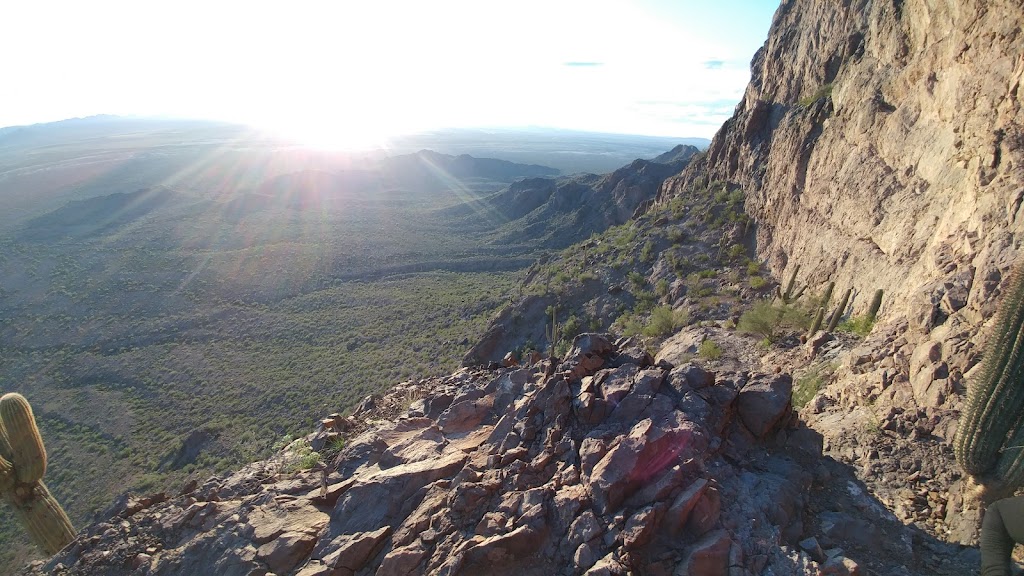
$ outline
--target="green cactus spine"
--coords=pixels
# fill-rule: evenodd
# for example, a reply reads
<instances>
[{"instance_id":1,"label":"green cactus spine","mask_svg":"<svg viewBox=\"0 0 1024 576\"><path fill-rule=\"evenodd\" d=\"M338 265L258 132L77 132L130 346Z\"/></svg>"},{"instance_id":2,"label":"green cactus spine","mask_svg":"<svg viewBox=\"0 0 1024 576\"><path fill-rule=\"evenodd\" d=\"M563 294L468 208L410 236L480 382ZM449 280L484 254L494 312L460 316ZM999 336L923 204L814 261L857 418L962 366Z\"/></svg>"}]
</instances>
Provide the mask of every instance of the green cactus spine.
<instances>
[{"instance_id":1,"label":"green cactus spine","mask_svg":"<svg viewBox=\"0 0 1024 576\"><path fill-rule=\"evenodd\" d=\"M20 394L11 393L0 396L0 492L11 505L33 542L49 554L54 554L74 539L75 531L66 514L41 480L46 468L46 453L29 403Z\"/></svg>"},{"instance_id":2,"label":"green cactus spine","mask_svg":"<svg viewBox=\"0 0 1024 576\"><path fill-rule=\"evenodd\" d=\"M30 483L41 479L45 472L47 460L45 450L30 406L26 399L19 394L10 393L0 398L0 419L3 423L12 461L16 464L17 481L24 483Z\"/></svg>"},{"instance_id":3,"label":"green cactus spine","mask_svg":"<svg viewBox=\"0 0 1024 576\"><path fill-rule=\"evenodd\" d=\"M811 327L808 332L808 337L809 337L816 333L821 327L823 321L825 310L824 308L819 307L812 321Z\"/></svg>"},{"instance_id":4,"label":"green cactus spine","mask_svg":"<svg viewBox=\"0 0 1024 576\"><path fill-rule=\"evenodd\" d=\"M55 554L74 539L76 533L68 517L60 505L41 481L37 481L29 485L20 485L9 498L17 516L25 528L33 542L49 554Z\"/></svg>"},{"instance_id":5,"label":"green cactus spine","mask_svg":"<svg viewBox=\"0 0 1024 576\"><path fill-rule=\"evenodd\" d=\"M7 460L0 456L0 492L6 492L14 488L15 478L13 465Z\"/></svg>"},{"instance_id":6,"label":"green cactus spine","mask_svg":"<svg viewBox=\"0 0 1024 576\"><path fill-rule=\"evenodd\" d=\"M848 288L844 294L837 309L834 312L830 318L826 331L829 332L833 332L844 314L852 292L852 288Z\"/></svg>"},{"instance_id":7,"label":"green cactus spine","mask_svg":"<svg viewBox=\"0 0 1024 576\"><path fill-rule=\"evenodd\" d=\"M998 309L978 377L970 383L965 407L962 412L958 429L954 442L954 453L957 461L968 474L979 477L995 472L1009 475L1009 479L1020 479L1021 442L1024 431L1020 426L1021 413L1024 408L1024 269L1019 265L1010 277L1009 287ZM1004 447L1004 443L1011 431L1013 439Z\"/></svg>"},{"instance_id":8,"label":"green cactus spine","mask_svg":"<svg viewBox=\"0 0 1024 576\"><path fill-rule=\"evenodd\" d=\"M881 305L883 293L883 289L877 289L872 300L868 312L867 317L868 323L874 323Z\"/></svg>"}]
</instances>

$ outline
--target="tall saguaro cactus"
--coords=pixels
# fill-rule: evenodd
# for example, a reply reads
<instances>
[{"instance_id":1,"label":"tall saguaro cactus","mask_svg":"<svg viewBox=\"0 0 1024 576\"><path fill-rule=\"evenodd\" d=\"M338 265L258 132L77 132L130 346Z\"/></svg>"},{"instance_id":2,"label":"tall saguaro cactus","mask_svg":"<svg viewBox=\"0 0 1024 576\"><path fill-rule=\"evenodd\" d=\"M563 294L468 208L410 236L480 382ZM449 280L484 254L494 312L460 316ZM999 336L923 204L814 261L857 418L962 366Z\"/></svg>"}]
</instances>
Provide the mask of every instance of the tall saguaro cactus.
<instances>
[{"instance_id":1,"label":"tall saguaro cactus","mask_svg":"<svg viewBox=\"0 0 1024 576\"><path fill-rule=\"evenodd\" d=\"M0 396L0 492L13 508L17 516L34 542L49 554L54 554L74 539L75 531L68 517L42 481L46 468L46 453L30 405L24 397L14 392Z\"/></svg>"},{"instance_id":2,"label":"tall saguaro cactus","mask_svg":"<svg viewBox=\"0 0 1024 576\"><path fill-rule=\"evenodd\" d=\"M978 376L970 383L966 405L962 413L954 444L954 453L957 461L966 472L983 483L995 483L1005 488L1013 488L1024 485L1024 428L1021 421L1024 408L1024 266L1019 264L1010 277L1009 286L998 309Z\"/></svg>"}]
</instances>

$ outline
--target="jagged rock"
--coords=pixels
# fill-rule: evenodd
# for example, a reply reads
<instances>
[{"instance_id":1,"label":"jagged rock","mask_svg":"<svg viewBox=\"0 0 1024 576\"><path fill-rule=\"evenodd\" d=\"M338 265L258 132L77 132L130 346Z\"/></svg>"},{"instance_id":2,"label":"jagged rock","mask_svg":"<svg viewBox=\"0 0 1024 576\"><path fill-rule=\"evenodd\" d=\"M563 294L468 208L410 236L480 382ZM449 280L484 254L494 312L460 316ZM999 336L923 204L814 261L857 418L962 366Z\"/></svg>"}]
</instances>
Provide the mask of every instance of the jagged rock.
<instances>
[{"instance_id":1,"label":"jagged rock","mask_svg":"<svg viewBox=\"0 0 1024 576\"><path fill-rule=\"evenodd\" d=\"M728 576L729 570L729 557L732 541L727 532L723 530L719 530L706 535L692 547L687 557L674 571L674 576Z\"/></svg>"},{"instance_id":2,"label":"jagged rock","mask_svg":"<svg viewBox=\"0 0 1024 576\"><path fill-rule=\"evenodd\" d=\"M792 395L792 379L787 373L773 376L756 376L749 380L739 393L737 402L739 415L749 431L759 438L765 437L779 421L788 416L791 410L790 400Z\"/></svg>"},{"instance_id":3,"label":"jagged rock","mask_svg":"<svg viewBox=\"0 0 1024 576\"><path fill-rule=\"evenodd\" d=\"M719 492L714 486L708 486L696 503L691 512L685 526L687 532L700 536L712 530L718 523L721 510L721 500Z\"/></svg>"},{"instance_id":4,"label":"jagged rock","mask_svg":"<svg viewBox=\"0 0 1024 576\"><path fill-rule=\"evenodd\" d=\"M647 545L655 535L660 523L661 517L664 512L664 506L647 506L634 514L627 520L623 532L623 547L627 549L636 549Z\"/></svg>"},{"instance_id":5,"label":"jagged rock","mask_svg":"<svg viewBox=\"0 0 1024 576\"><path fill-rule=\"evenodd\" d=\"M389 521L398 517L403 509L412 505L416 500L411 500L423 487L439 479L452 476L462 467L467 457L462 453L444 454L436 459L401 465L371 474L343 494L331 514L329 535L352 534L378 529Z\"/></svg>"},{"instance_id":6,"label":"jagged rock","mask_svg":"<svg viewBox=\"0 0 1024 576\"><path fill-rule=\"evenodd\" d=\"M696 356L700 345L707 337L707 332L704 328L696 327L688 327L678 332L665 341L655 358L655 363L666 362L674 366L681 366Z\"/></svg>"},{"instance_id":7,"label":"jagged rock","mask_svg":"<svg viewBox=\"0 0 1024 576\"><path fill-rule=\"evenodd\" d=\"M616 559L612 553L610 553L601 559L583 574L586 576L623 576L626 572L625 567Z\"/></svg>"},{"instance_id":8,"label":"jagged rock","mask_svg":"<svg viewBox=\"0 0 1024 576\"><path fill-rule=\"evenodd\" d=\"M330 545L331 552L323 557L323 563L339 574L353 574L363 568L371 557L375 556L391 531L390 527L385 526L371 532L339 536Z\"/></svg>"},{"instance_id":9,"label":"jagged rock","mask_svg":"<svg viewBox=\"0 0 1024 576\"><path fill-rule=\"evenodd\" d=\"M567 537L567 542L570 548L577 548L581 545L599 536L603 533L604 529L593 512L590 510L586 510L575 519L569 529Z\"/></svg>"},{"instance_id":10,"label":"jagged rock","mask_svg":"<svg viewBox=\"0 0 1024 576\"><path fill-rule=\"evenodd\" d=\"M857 563L851 559L841 556L835 556L823 563L821 567L821 574L824 576L859 576L861 572Z\"/></svg>"},{"instance_id":11,"label":"jagged rock","mask_svg":"<svg viewBox=\"0 0 1024 576\"><path fill-rule=\"evenodd\" d=\"M703 497L709 485L706 479L701 478L696 480L675 498L667 513L665 523L671 533L677 533L687 524L691 513L699 502Z\"/></svg>"},{"instance_id":12,"label":"jagged rock","mask_svg":"<svg viewBox=\"0 0 1024 576\"><path fill-rule=\"evenodd\" d=\"M312 550L317 540L316 535L303 532L286 532L277 536L273 539L260 546L256 553L256 558L265 563L272 572L279 574L290 572L299 562L307 557Z\"/></svg>"},{"instance_id":13,"label":"jagged rock","mask_svg":"<svg viewBox=\"0 0 1024 576\"><path fill-rule=\"evenodd\" d=\"M636 424L626 437L622 439L595 465L589 481L589 485L596 509L602 514L615 509L644 482L648 481L677 459L683 460L701 453L706 447L706 439L698 427L677 411L668 417L656 423L646 419Z\"/></svg>"},{"instance_id":14,"label":"jagged rock","mask_svg":"<svg viewBox=\"0 0 1024 576\"><path fill-rule=\"evenodd\" d=\"M715 381L715 374L706 370L695 363L689 362L672 369L669 376L668 380L670 384L677 392L682 393L688 390L697 390L708 387L713 385Z\"/></svg>"},{"instance_id":15,"label":"jagged rock","mask_svg":"<svg viewBox=\"0 0 1024 576\"><path fill-rule=\"evenodd\" d=\"M777 544L802 540L813 482L841 482L836 476L814 473L821 439L805 427L780 428L789 401L785 375L723 371L715 376L690 364L667 374L665 369L626 364L569 382L560 375L548 377L523 369L459 375L436 381L446 407L432 418L424 416L433 400L395 420L352 431L359 434L326 470L279 474L274 461L255 464L235 474L213 479L180 496L139 499L150 505L91 529L53 562L89 568L59 574L120 573L107 567L137 565L154 573L297 573L305 576L343 574L628 574L725 574L800 573L816 567L811 558ZM881 544L848 508L818 515L818 539L831 545L871 545L901 557L911 554L902 542ZM928 428L940 413L913 413L913 425ZM757 424L776 432L759 439L746 429ZM608 413L595 422L586 414L586 406ZM871 510L862 493L853 510ZM375 401L383 407L393 404L386 394ZM601 392L617 398L615 406L597 395ZM107 547L103 555L88 546ZM232 499L198 500L213 495Z\"/></svg>"}]
</instances>

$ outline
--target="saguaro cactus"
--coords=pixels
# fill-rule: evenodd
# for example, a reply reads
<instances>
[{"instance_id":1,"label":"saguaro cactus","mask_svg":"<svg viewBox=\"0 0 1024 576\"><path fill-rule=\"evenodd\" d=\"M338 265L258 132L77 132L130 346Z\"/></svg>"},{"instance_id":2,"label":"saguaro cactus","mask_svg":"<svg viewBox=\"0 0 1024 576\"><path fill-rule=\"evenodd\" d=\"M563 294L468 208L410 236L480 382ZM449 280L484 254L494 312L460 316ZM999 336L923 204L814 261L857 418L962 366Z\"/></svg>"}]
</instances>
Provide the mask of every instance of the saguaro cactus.
<instances>
[{"instance_id":1,"label":"saguaro cactus","mask_svg":"<svg viewBox=\"0 0 1024 576\"><path fill-rule=\"evenodd\" d=\"M807 334L808 337L812 336L820 329L823 319L825 311L824 307L819 307L812 321L811 326Z\"/></svg>"},{"instance_id":2,"label":"saguaro cactus","mask_svg":"<svg viewBox=\"0 0 1024 576\"><path fill-rule=\"evenodd\" d=\"M852 292L852 288L848 288L844 294L843 298L842 298L838 307L831 316L826 329L827 332L833 332L838 325L844 313L850 298Z\"/></svg>"},{"instance_id":3,"label":"saguaro cactus","mask_svg":"<svg viewBox=\"0 0 1024 576\"><path fill-rule=\"evenodd\" d=\"M966 472L984 483L998 483L1009 489L1021 485L1024 456L1024 429L1021 425L1021 414L1024 407L1024 299L1024 265L1018 265L1010 277L1008 289L999 306L979 372L979 376L970 383L966 405L962 413L954 444L954 453L957 461Z\"/></svg>"},{"instance_id":4,"label":"saguaro cactus","mask_svg":"<svg viewBox=\"0 0 1024 576\"><path fill-rule=\"evenodd\" d=\"M867 319L869 324L874 322L876 320L877 314L880 308L883 295L883 289L877 289L871 302L867 315Z\"/></svg>"},{"instance_id":5,"label":"saguaro cactus","mask_svg":"<svg viewBox=\"0 0 1024 576\"><path fill-rule=\"evenodd\" d=\"M41 481L46 468L46 453L30 405L24 397L14 392L0 396L0 491L13 508L17 516L34 542L49 554L54 554L74 539L75 531L66 514Z\"/></svg>"},{"instance_id":6,"label":"saguaro cactus","mask_svg":"<svg viewBox=\"0 0 1024 576\"><path fill-rule=\"evenodd\" d=\"M799 299L803 294L807 287L806 285L802 286L794 295L793 291L795 287L796 279L800 269L800 265L796 265L787 283L784 291L778 287L776 289L776 296L782 303L787 305L792 303Z\"/></svg>"},{"instance_id":7,"label":"saguaro cactus","mask_svg":"<svg viewBox=\"0 0 1024 576\"><path fill-rule=\"evenodd\" d=\"M827 310L830 303L833 292L835 287L835 281L830 281L827 285L825 290L821 298L819 303L819 307L825 308Z\"/></svg>"}]
</instances>

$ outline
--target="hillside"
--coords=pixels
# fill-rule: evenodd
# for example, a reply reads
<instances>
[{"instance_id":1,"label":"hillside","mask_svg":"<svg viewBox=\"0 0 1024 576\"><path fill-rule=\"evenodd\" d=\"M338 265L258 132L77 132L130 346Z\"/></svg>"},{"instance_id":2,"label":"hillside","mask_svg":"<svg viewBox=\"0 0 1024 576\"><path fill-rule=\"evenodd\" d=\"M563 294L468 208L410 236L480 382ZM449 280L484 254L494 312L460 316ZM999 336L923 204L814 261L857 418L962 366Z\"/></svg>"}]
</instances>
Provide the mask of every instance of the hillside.
<instances>
[{"instance_id":1,"label":"hillside","mask_svg":"<svg viewBox=\"0 0 1024 576\"><path fill-rule=\"evenodd\" d=\"M467 155L453 156L425 150L380 158L340 158L309 151L261 149L257 140L214 145L207 140L217 127L204 126L200 140L174 142L171 135L111 133L124 121L97 119L30 128L0 153L7 202L6 225L0 225L0 311L6 320L0 328L0 391L17 391L31 398L50 453L49 485L78 526L87 522L121 492L165 489L270 456L283 438L300 435L330 411L347 409L404 378L449 373L546 246L534 237L510 245L491 241L496 222L482 204L523 178L557 178L557 169ZM0 510L0 573L35 553L5 507ZM635 203L652 200L662 180L647 183Z\"/></svg>"}]
</instances>

